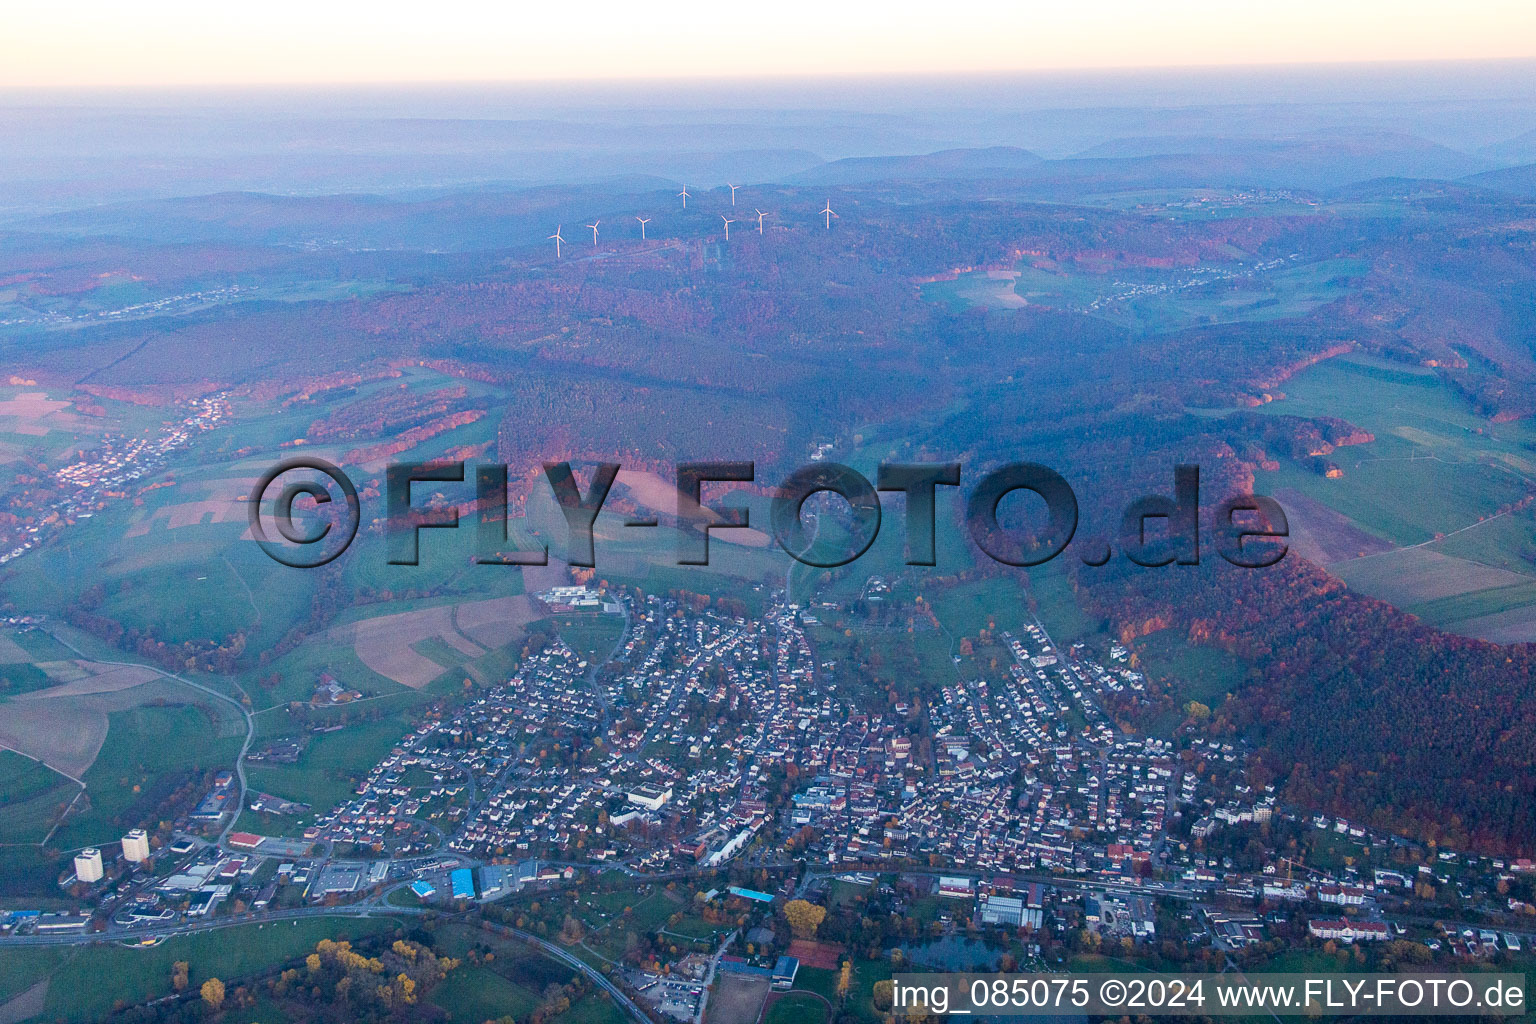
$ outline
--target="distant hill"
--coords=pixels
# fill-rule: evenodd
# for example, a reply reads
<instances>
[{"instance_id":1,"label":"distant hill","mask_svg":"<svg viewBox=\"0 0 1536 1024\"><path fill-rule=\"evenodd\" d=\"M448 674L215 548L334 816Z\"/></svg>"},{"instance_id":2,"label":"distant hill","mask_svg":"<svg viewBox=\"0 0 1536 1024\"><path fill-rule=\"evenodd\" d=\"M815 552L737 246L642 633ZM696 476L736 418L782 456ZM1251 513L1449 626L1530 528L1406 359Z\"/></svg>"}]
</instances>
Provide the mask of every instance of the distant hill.
<instances>
[{"instance_id":1,"label":"distant hill","mask_svg":"<svg viewBox=\"0 0 1536 1024\"><path fill-rule=\"evenodd\" d=\"M254 192L230 192L173 199L133 201L27 219L7 226L12 230L69 237L105 236L158 243L211 243L312 248L473 250L499 248L534 237L541 239L559 223L572 224L606 216L608 210L636 204L639 199L670 203L678 185L667 179L636 175L572 188L490 186L480 189L426 190L407 197L370 195L283 196Z\"/></svg>"},{"instance_id":2,"label":"distant hill","mask_svg":"<svg viewBox=\"0 0 1536 1024\"><path fill-rule=\"evenodd\" d=\"M1280 140L1206 136L1156 136L1127 138L1100 144L1066 159L1046 160L1026 150L1004 147L950 150L923 155L841 159L791 177L793 183L847 185L887 180L991 179L1027 183L1045 196L1061 197L1122 189L1202 187L1258 187L1327 190L1362 181L1383 178L1454 179L1489 169L1490 161L1412 136L1390 132L1340 130L1310 133Z\"/></svg>"},{"instance_id":3,"label":"distant hill","mask_svg":"<svg viewBox=\"0 0 1536 1024\"><path fill-rule=\"evenodd\" d=\"M1536 162L1524 165L1489 171L1465 177L1462 181L1468 184L1530 198L1536 198Z\"/></svg>"},{"instance_id":4,"label":"distant hill","mask_svg":"<svg viewBox=\"0 0 1536 1024\"><path fill-rule=\"evenodd\" d=\"M1491 161L1406 134L1378 131L1348 131L1339 129L1276 139L1192 136L1173 136L1118 139L1076 154L1083 159L1140 159L1181 156L1208 156L1218 162L1216 169L1228 174L1243 168L1258 181L1324 189L1375 178L1455 178L1489 168Z\"/></svg>"},{"instance_id":5,"label":"distant hill","mask_svg":"<svg viewBox=\"0 0 1536 1024\"><path fill-rule=\"evenodd\" d=\"M1496 163L1507 164L1528 164L1536 161L1536 130L1531 130L1506 141L1485 147L1479 151L1481 155Z\"/></svg>"},{"instance_id":6,"label":"distant hill","mask_svg":"<svg viewBox=\"0 0 1536 1024\"><path fill-rule=\"evenodd\" d=\"M1038 166L1045 161L1040 156L1027 150L1013 147L987 147L989 148L945 150L924 155L847 158L830 162L792 176L788 179L791 183L843 185L892 180L1012 177L1019 170Z\"/></svg>"}]
</instances>

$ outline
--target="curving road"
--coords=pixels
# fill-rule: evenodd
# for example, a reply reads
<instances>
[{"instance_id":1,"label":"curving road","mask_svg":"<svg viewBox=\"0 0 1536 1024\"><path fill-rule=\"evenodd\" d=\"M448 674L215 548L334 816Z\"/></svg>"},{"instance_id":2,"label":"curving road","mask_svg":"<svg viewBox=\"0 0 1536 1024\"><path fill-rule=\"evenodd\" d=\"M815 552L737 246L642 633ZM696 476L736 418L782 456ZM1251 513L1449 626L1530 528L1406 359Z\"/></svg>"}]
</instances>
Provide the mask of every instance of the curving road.
<instances>
[{"instance_id":1,"label":"curving road","mask_svg":"<svg viewBox=\"0 0 1536 1024\"><path fill-rule=\"evenodd\" d=\"M148 669L167 679L199 691L233 706L239 711L245 724L246 734L235 763L235 772L239 787L239 801L228 823L219 835L218 843L221 847L234 828L245 806L247 797L247 784L245 772L245 759L254 740L255 730L254 718L250 710L242 703L229 695L162 669L154 665L139 662L104 659L84 652L60 635L51 627L44 631L58 642L82 658L96 663L122 667L135 667Z\"/></svg>"},{"instance_id":2,"label":"curving road","mask_svg":"<svg viewBox=\"0 0 1536 1024\"><path fill-rule=\"evenodd\" d=\"M486 922L482 922L481 927L496 934L508 935L535 946L548 955L574 969L597 985L611 996L620 1007L634 1019L642 1024L652 1024L651 1018L626 994L611 982L607 977L587 963L555 945L537 936L512 927Z\"/></svg>"}]
</instances>

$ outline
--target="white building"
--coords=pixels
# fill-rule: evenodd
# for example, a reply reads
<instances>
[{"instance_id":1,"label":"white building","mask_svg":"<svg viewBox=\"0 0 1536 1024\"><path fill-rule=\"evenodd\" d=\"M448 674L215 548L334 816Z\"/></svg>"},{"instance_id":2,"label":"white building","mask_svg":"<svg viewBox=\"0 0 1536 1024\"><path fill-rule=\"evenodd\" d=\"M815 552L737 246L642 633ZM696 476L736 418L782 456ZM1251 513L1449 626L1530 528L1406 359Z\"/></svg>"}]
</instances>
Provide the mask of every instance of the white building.
<instances>
[{"instance_id":1,"label":"white building","mask_svg":"<svg viewBox=\"0 0 1536 1024\"><path fill-rule=\"evenodd\" d=\"M1346 942L1365 941L1380 941L1391 938L1389 927L1385 922L1375 921L1352 921L1345 919L1330 920L1313 919L1308 922L1309 933L1315 937L1325 939L1339 939Z\"/></svg>"},{"instance_id":2,"label":"white building","mask_svg":"<svg viewBox=\"0 0 1536 1024\"><path fill-rule=\"evenodd\" d=\"M1318 898L1321 902L1344 906L1362 906L1365 901L1366 893L1363 887L1348 885L1335 885L1326 884L1318 886Z\"/></svg>"},{"instance_id":3,"label":"white building","mask_svg":"<svg viewBox=\"0 0 1536 1024\"><path fill-rule=\"evenodd\" d=\"M122 839L122 849L124 858L131 862L138 863L148 860L151 854L148 833L143 829L133 829Z\"/></svg>"},{"instance_id":4,"label":"white building","mask_svg":"<svg viewBox=\"0 0 1536 1024\"><path fill-rule=\"evenodd\" d=\"M99 849L93 848L88 848L76 855L74 859L75 873L78 880L87 883L92 883L102 880L104 876L103 860Z\"/></svg>"},{"instance_id":5,"label":"white building","mask_svg":"<svg viewBox=\"0 0 1536 1024\"><path fill-rule=\"evenodd\" d=\"M637 805L651 811L655 811L672 799L673 791L670 786L664 787L644 785L626 793L628 803Z\"/></svg>"}]
</instances>

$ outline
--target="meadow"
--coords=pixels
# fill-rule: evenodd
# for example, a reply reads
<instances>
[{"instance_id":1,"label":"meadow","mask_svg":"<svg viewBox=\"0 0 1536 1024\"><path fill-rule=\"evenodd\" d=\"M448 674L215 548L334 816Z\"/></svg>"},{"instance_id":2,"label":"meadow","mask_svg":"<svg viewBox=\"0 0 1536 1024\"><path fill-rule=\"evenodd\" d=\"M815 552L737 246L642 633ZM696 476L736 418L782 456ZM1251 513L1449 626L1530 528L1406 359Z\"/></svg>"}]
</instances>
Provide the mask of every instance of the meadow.
<instances>
[{"instance_id":1,"label":"meadow","mask_svg":"<svg viewBox=\"0 0 1536 1024\"><path fill-rule=\"evenodd\" d=\"M280 707L258 716L258 734L254 749L274 739L303 734L313 723L345 722L339 730L311 734L296 764L251 763L246 773L252 788L311 806L312 811L296 818L273 816L261 826L272 834L297 835L318 816L350 796L358 783L414 726L421 707L437 695L403 690L370 703L361 703L296 719Z\"/></svg>"},{"instance_id":2,"label":"meadow","mask_svg":"<svg viewBox=\"0 0 1536 1024\"><path fill-rule=\"evenodd\" d=\"M75 783L40 762L8 750L0 749L0 806L6 810L0 817L0 844L42 843L59 819L64 808L74 799L81 789Z\"/></svg>"},{"instance_id":3,"label":"meadow","mask_svg":"<svg viewBox=\"0 0 1536 1024\"><path fill-rule=\"evenodd\" d=\"M548 958L526 945L458 922L441 924L432 931L433 945L439 954L463 959L462 965L432 993L431 1003L448 1014L451 1021L474 1024L508 1015L520 1020L526 1019L543 1001L543 992L551 985L566 985L574 976L571 969ZM619 1024L626 1018L605 994L595 992L576 1001L568 1010L551 1018L551 1024ZM472 951L479 959L471 960Z\"/></svg>"},{"instance_id":4,"label":"meadow","mask_svg":"<svg viewBox=\"0 0 1536 1024\"><path fill-rule=\"evenodd\" d=\"M116 841L156 806L177 783L218 767L232 767L244 731L231 709L213 710L203 703L137 707L111 713L108 735L94 763L83 777L89 801L84 811L69 818L55 836L55 842L67 849Z\"/></svg>"},{"instance_id":5,"label":"meadow","mask_svg":"<svg viewBox=\"0 0 1536 1024\"><path fill-rule=\"evenodd\" d=\"M1285 397L1260 408L1267 415L1339 416L1375 435L1373 442L1336 450L1329 458L1343 470L1342 478L1330 479L1285 461L1276 473L1261 473L1255 485L1260 491L1297 493L1345 517L1351 526L1379 539L1378 549L1327 562L1327 567L1359 592L1382 598L1443 628L1504 641L1536 638L1536 565L1523 556L1536 541L1536 514L1530 509L1505 511L1536 491L1536 427L1525 421L1494 424L1476 414L1431 370L1355 354L1322 362L1285 383ZM1301 530L1334 530L1302 507L1294 512Z\"/></svg>"},{"instance_id":6,"label":"meadow","mask_svg":"<svg viewBox=\"0 0 1536 1024\"><path fill-rule=\"evenodd\" d=\"M1348 294L1350 281L1365 272L1365 261L1343 258L1284 264L1262 270L1235 261L1165 269L1134 266L1103 267L1074 264L1045 264L1027 259L1010 271L982 270L922 286L923 297L957 311L972 309L1004 310L1028 306L1079 311L1139 333L1170 332L1196 326L1253 321L1271 321L1298 317Z\"/></svg>"},{"instance_id":7,"label":"meadow","mask_svg":"<svg viewBox=\"0 0 1536 1024\"><path fill-rule=\"evenodd\" d=\"M393 920L372 920L312 918L299 921L236 926L167 939L153 948L107 945L71 948L53 962L41 961L29 965L34 980L49 979L44 1019L77 1022L104 1020L116 1006L151 1000L172 993L171 972L174 961L188 962L190 986L194 990L210 977L232 981L303 956L321 939L344 940L393 931L399 926ZM14 954L0 954L0 961Z\"/></svg>"}]
</instances>

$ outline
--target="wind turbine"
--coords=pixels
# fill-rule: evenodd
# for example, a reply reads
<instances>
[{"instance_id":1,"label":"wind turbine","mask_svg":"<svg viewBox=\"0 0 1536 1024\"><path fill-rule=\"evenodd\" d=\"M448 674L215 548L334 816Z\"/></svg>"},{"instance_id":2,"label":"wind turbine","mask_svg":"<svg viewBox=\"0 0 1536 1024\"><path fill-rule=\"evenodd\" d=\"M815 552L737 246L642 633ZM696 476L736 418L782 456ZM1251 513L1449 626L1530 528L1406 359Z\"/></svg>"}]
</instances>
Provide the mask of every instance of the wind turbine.
<instances>
[{"instance_id":1,"label":"wind turbine","mask_svg":"<svg viewBox=\"0 0 1536 1024\"><path fill-rule=\"evenodd\" d=\"M646 230L645 226L651 218L643 218L638 216L635 218L640 223L642 231L642 240L646 240Z\"/></svg>"},{"instance_id":2,"label":"wind turbine","mask_svg":"<svg viewBox=\"0 0 1536 1024\"><path fill-rule=\"evenodd\" d=\"M736 205L736 192L739 186L727 183L729 188L731 189L731 203L733 207Z\"/></svg>"},{"instance_id":3,"label":"wind turbine","mask_svg":"<svg viewBox=\"0 0 1536 1024\"><path fill-rule=\"evenodd\" d=\"M721 218L724 224L725 237L725 241L729 242L729 225L734 222L734 220L728 219L721 215Z\"/></svg>"},{"instance_id":4,"label":"wind turbine","mask_svg":"<svg viewBox=\"0 0 1536 1024\"><path fill-rule=\"evenodd\" d=\"M556 241L557 249L557 261L560 257L560 248L564 240L561 234L561 226L557 225L557 231L547 238Z\"/></svg>"},{"instance_id":5,"label":"wind turbine","mask_svg":"<svg viewBox=\"0 0 1536 1024\"><path fill-rule=\"evenodd\" d=\"M824 209L821 213L825 215L826 219L826 226L827 230L830 230L830 220L833 216L837 216L833 210L831 209L829 200L828 200Z\"/></svg>"},{"instance_id":6,"label":"wind turbine","mask_svg":"<svg viewBox=\"0 0 1536 1024\"><path fill-rule=\"evenodd\" d=\"M756 214L758 226L759 234L763 234L763 219L767 214L763 211L754 209Z\"/></svg>"},{"instance_id":7,"label":"wind turbine","mask_svg":"<svg viewBox=\"0 0 1536 1024\"><path fill-rule=\"evenodd\" d=\"M682 197L682 205L684 209L686 209L687 203L687 199L690 194L687 190L685 182L684 184L682 190L678 195Z\"/></svg>"},{"instance_id":8,"label":"wind turbine","mask_svg":"<svg viewBox=\"0 0 1536 1024\"><path fill-rule=\"evenodd\" d=\"M593 240L594 248L597 244L598 240L598 225L600 224L600 220L599 220L585 226L591 229L593 233Z\"/></svg>"}]
</instances>

